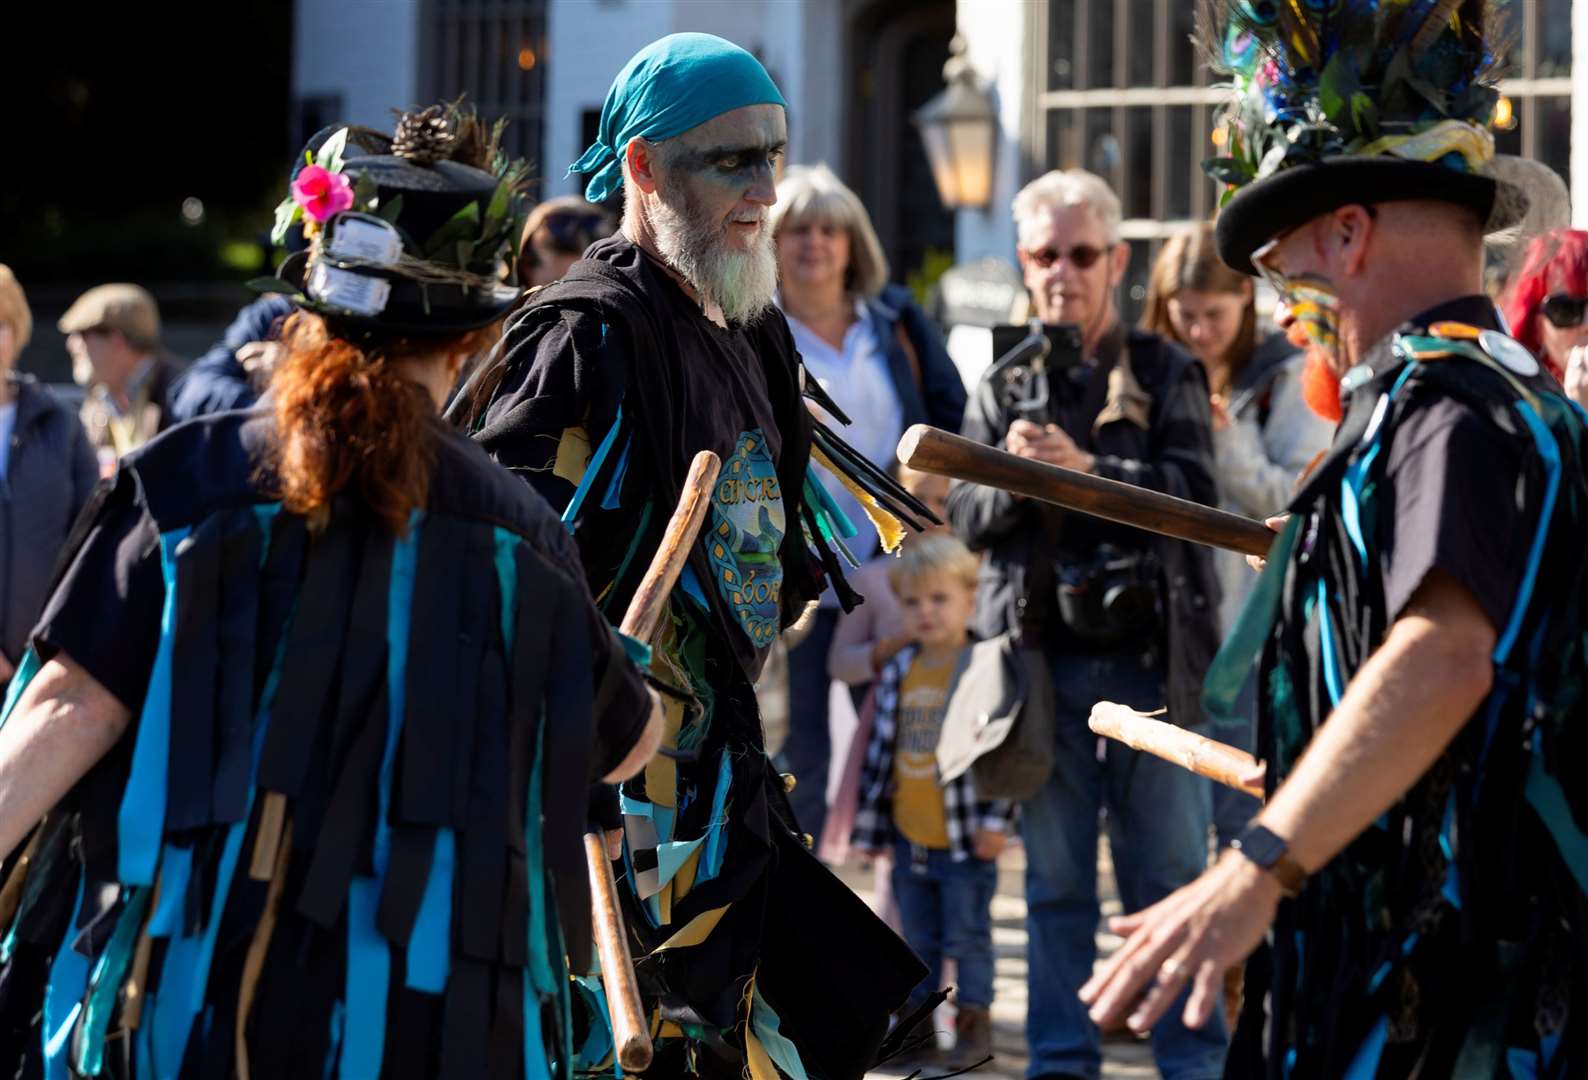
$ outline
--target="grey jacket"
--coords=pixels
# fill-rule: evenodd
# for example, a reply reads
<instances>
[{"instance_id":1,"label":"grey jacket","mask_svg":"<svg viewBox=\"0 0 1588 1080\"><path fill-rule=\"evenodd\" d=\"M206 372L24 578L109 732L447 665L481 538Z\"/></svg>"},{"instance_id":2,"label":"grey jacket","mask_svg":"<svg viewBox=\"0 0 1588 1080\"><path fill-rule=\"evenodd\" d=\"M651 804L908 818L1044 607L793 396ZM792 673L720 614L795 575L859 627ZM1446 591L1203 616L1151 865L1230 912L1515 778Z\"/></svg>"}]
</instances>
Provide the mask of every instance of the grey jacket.
<instances>
[{"instance_id":1,"label":"grey jacket","mask_svg":"<svg viewBox=\"0 0 1588 1080\"><path fill-rule=\"evenodd\" d=\"M97 458L76 415L33 378L13 373L9 379L16 394L17 412L5 475L0 478L0 649L14 666L20 659L34 623L44 603L56 561L80 508L87 500L98 479Z\"/></svg>"},{"instance_id":2,"label":"grey jacket","mask_svg":"<svg viewBox=\"0 0 1588 1080\"><path fill-rule=\"evenodd\" d=\"M1304 357L1277 333L1262 343L1233 387L1231 425L1212 436L1223 509L1258 519L1281 513L1292 499L1300 473L1332 442L1334 426L1311 411L1303 399L1301 385ZM1240 554L1217 550L1215 556L1223 597L1220 607L1221 629L1227 635L1257 578Z\"/></svg>"}]
</instances>

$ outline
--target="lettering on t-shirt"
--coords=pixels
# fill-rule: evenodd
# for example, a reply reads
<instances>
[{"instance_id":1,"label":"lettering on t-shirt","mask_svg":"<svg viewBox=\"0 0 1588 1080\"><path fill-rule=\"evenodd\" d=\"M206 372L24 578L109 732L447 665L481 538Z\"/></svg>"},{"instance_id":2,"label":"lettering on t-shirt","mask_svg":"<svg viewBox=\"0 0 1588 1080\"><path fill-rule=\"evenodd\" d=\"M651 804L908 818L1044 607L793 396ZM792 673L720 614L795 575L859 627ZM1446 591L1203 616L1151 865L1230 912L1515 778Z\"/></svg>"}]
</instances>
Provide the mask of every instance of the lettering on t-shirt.
<instances>
[{"instance_id":1,"label":"lettering on t-shirt","mask_svg":"<svg viewBox=\"0 0 1588 1080\"><path fill-rule=\"evenodd\" d=\"M705 542L719 592L729 605L741 627L757 649L769 648L779 633L783 573L779 553L786 529L785 512L774 464L767 451L763 433L759 428L741 434L736 448L723 467L712 500L712 529Z\"/></svg>"}]
</instances>

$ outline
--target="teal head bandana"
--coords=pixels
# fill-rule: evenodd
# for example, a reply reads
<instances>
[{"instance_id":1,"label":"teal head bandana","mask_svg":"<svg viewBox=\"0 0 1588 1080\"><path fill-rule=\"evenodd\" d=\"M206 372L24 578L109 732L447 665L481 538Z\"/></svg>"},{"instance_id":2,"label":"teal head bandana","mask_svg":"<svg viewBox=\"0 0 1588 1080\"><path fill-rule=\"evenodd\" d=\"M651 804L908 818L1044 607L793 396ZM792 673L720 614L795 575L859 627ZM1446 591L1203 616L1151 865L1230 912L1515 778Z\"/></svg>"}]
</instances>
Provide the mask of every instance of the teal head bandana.
<instances>
[{"instance_id":1,"label":"teal head bandana","mask_svg":"<svg viewBox=\"0 0 1588 1080\"><path fill-rule=\"evenodd\" d=\"M594 173L586 189L586 198L598 204L623 188L622 152L634 136L656 141L676 136L724 113L750 105L787 105L763 65L750 53L718 36L701 33L672 34L648 45L630 60L612 83L603 106L597 139L567 173Z\"/></svg>"}]
</instances>

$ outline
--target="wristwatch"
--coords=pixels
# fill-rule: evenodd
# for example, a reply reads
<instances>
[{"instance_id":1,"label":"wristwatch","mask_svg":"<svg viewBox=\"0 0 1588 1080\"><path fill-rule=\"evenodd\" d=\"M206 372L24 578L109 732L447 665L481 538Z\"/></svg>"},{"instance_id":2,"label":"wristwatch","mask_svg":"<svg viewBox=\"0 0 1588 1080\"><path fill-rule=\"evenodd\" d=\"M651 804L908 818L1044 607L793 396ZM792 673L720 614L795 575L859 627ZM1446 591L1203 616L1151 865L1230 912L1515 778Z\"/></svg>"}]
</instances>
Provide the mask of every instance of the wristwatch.
<instances>
[{"instance_id":1,"label":"wristwatch","mask_svg":"<svg viewBox=\"0 0 1588 1080\"><path fill-rule=\"evenodd\" d=\"M1243 855L1275 878L1285 896L1291 898L1298 896L1307 876L1306 872L1289 853L1287 842L1260 824L1251 823L1230 843L1230 847Z\"/></svg>"}]
</instances>

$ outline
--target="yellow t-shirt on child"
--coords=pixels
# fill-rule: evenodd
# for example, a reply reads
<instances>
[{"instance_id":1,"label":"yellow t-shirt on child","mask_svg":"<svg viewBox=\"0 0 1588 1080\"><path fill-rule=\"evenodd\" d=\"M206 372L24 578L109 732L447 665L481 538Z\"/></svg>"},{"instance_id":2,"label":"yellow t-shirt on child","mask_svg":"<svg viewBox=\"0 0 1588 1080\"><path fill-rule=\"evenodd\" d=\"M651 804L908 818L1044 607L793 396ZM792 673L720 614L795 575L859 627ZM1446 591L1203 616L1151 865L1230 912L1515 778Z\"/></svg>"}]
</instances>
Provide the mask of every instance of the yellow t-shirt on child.
<instances>
[{"instance_id":1,"label":"yellow t-shirt on child","mask_svg":"<svg viewBox=\"0 0 1588 1080\"><path fill-rule=\"evenodd\" d=\"M935 754L944 718L950 686L957 664L957 656L929 665L918 655L912 662L900 685L895 732L893 817L895 826L907 841L928 849L943 850L949 847L943 791L939 784Z\"/></svg>"}]
</instances>

